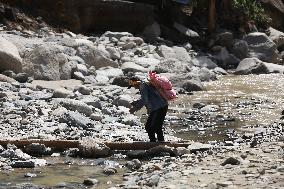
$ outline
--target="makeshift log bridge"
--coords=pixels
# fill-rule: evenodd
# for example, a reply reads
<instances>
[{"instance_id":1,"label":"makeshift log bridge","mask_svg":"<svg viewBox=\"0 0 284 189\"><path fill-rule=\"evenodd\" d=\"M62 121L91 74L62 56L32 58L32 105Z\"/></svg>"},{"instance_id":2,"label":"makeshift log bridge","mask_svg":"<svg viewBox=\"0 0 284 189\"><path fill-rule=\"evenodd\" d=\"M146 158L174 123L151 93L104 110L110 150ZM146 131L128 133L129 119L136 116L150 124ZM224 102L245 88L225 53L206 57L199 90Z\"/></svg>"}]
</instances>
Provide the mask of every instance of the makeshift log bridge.
<instances>
[{"instance_id":1,"label":"makeshift log bridge","mask_svg":"<svg viewBox=\"0 0 284 189\"><path fill-rule=\"evenodd\" d=\"M157 146L163 146L176 147L174 148L181 147L187 147L191 144L186 141L184 142L96 142L98 143L102 143L104 144L112 150L147 150ZM80 140L50 140L32 139L29 139L25 140L0 140L0 145L5 146L8 144L13 144L19 148L22 148L30 144L35 143L43 144L47 147L51 147L60 150L64 150L70 148L77 148L80 146L81 142ZM90 143L97 143L92 140L91 139Z\"/></svg>"}]
</instances>

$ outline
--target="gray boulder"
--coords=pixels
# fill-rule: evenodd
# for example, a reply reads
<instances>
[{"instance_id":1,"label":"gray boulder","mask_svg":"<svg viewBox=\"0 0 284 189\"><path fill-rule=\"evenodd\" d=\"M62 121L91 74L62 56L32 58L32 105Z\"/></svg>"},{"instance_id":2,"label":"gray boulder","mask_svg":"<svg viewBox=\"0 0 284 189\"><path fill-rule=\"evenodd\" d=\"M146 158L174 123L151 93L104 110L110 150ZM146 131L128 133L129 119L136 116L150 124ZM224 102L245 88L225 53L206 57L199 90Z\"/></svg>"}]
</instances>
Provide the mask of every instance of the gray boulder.
<instances>
[{"instance_id":1,"label":"gray boulder","mask_svg":"<svg viewBox=\"0 0 284 189\"><path fill-rule=\"evenodd\" d=\"M249 50L250 57L254 57L259 59L265 62L275 63L279 62L279 57L277 49L277 45L264 33L256 32L252 33L251 33L246 36L245 36L244 40L248 43L250 52Z\"/></svg>"},{"instance_id":2,"label":"gray boulder","mask_svg":"<svg viewBox=\"0 0 284 189\"><path fill-rule=\"evenodd\" d=\"M110 155L110 148L105 145L106 144L100 143L92 139L85 139L87 140L83 140L80 142L79 149L80 156L85 157L92 158L105 157L109 155Z\"/></svg>"},{"instance_id":3,"label":"gray boulder","mask_svg":"<svg viewBox=\"0 0 284 189\"><path fill-rule=\"evenodd\" d=\"M232 49L232 53L239 59L241 60L245 58L248 58L249 54L249 47L247 42L243 40L236 40L233 45Z\"/></svg>"},{"instance_id":4,"label":"gray boulder","mask_svg":"<svg viewBox=\"0 0 284 189\"><path fill-rule=\"evenodd\" d=\"M14 79L1 74L0 75L0 82L14 83L16 83L18 82Z\"/></svg>"},{"instance_id":5,"label":"gray boulder","mask_svg":"<svg viewBox=\"0 0 284 189\"><path fill-rule=\"evenodd\" d=\"M62 123L66 123L70 126L76 127L80 127L84 129L88 128L92 126L93 126L93 124L91 120L87 117L86 117L78 112L70 111L69 111L65 113L60 118L59 122L60 121Z\"/></svg>"},{"instance_id":6,"label":"gray boulder","mask_svg":"<svg viewBox=\"0 0 284 189\"><path fill-rule=\"evenodd\" d=\"M234 37L232 32L227 32L229 31L221 33L216 36L216 43L219 45L229 48L232 46Z\"/></svg>"},{"instance_id":7,"label":"gray boulder","mask_svg":"<svg viewBox=\"0 0 284 189\"><path fill-rule=\"evenodd\" d=\"M156 71L158 73L183 73L187 72L187 67L191 67L191 64L190 64L186 62L179 61L178 59L172 58L168 58L170 59L165 59L160 62L160 63L155 66L154 71Z\"/></svg>"},{"instance_id":8,"label":"gray boulder","mask_svg":"<svg viewBox=\"0 0 284 189\"><path fill-rule=\"evenodd\" d=\"M31 51L26 53L23 62L23 71L34 77L35 79L52 80L60 80L61 78L61 67L68 63L67 59L57 46L46 44L45 44L38 47ZM69 70L70 72L66 74L70 76L71 76L71 71L71 70ZM68 79L65 76L64 79ZM63 69L64 71L68 71L64 69Z\"/></svg>"},{"instance_id":9,"label":"gray boulder","mask_svg":"<svg viewBox=\"0 0 284 189\"><path fill-rule=\"evenodd\" d=\"M221 48L220 52L214 56L217 61L218 65L223 68L227 69L232 68L236 68L240 61L240 60L235 57L234 55L228 53L230 52L224 47L222 48Z\"/></svg>"},{"instance_id":10,"label":"gray boulder","mask_svg":"<svg viewBox=\"0 0 284 189\"><path fill-rule=\"evenodd\" d=\"M195 78L199 78L201 82L208 81L213 81L217 79L215 72L214 72L210 70L205 67L204 67L200 69L196 69L192 70L190 74Z\"/></svg>"},{"instance_id":11,"label":"gray boulder","mask_svg":"<svg viewBox=\"0 0 284 189\"><path fill-rule=\"evenodd\" d=\"M200 80L194 79L190 79L192 80L188 80L182 83L181 88L182 88L186 91L188 92L197 91L204 91L205 89L205 88L201 82Z\"/></svg>"},{"instance_id":12,"label":"gray boulder","mask_svg":"<svg viewBox=\"0 0 284 189\"><path fill-rule=\"evenodd\" d=\"M34 143L27 145L25 148L25 152L31 155L35 156L50 155L52 152L50 148L48 148L43 144L35 143Z\"/></svg>"},{"instance_id":13,"label":"gray boulder","mask_svg":"<svg viewBox=\"0 0 284 189\"><path fill-rule=\"evenodd\" d=\"M81 57L85 62L88 66L93 66L97 69L101 68L102 67L106 67L108 66L117 68L118 67L118 63L110 59L110 55L109 54L104 48L105 47L97 47L88 45L84 45L79 47L77 52L77 56Z\"/></svg>"},{"instance_id":14,"label":"gray boulder","mask_svg":"<svg viewBox=\"0 0 284 189\"><path fill-rule=\"evenodd\" d=\"M54 90L53 94L53 98L65 98L72 95L73 93L73 92L64 88L58 88Z\"/></svg>"},{"instance_id":15,"label":"gray boulder","mask_svg":"<svg viewBox=\"0 0 284 189\"><path fill-rule=\"evenodd\" d=\"M277 48L282 47L284 48L284 33L275 29L271 27L268 29L270 34L269 33L269 38L276 44Z\"/></svg>"},{"instance_id":16,"label":"gray boulder","mask_svg":"<svg viewBox=\"0 0 284 189\"><path fill-rule=\"evenodd\" d=\"M190 56L185 48L181 47L173 46L175 47L169 47L165 45L161 45L158 49L157 52L159 56L166 58L174 58L179 60L183 62L189 62L191 61L191 57Z\"/></svg>"},{"instance_id":17,"label":"gray boulder","mask_svg":"<svg viewBox=\"0 0 284 189\"><path fill-rule=\"evenodd\" d=\"M131 107L130 102L131 104L132 98L130 95L120 95L120 96L114 99L113 104L117 106Z\"/></svg>"},{"instance_id":18,"label":"gray boulder","mask_svg":"<svg viewBox=\"0 0 284 189\"><path fill-rule=\"evenodd\" d=\"M98 69L100 70L96 70L96 75L99 76L105 76L109 78L110 79L116 77L122 76L123 74L123 73L122 69L118 68L106 67L102 68Z\"/></svg>"},{"instance_id":19,"label":"gray boulder","mask_svg":"<svg viewBox=\"0 0 284 189\"><path fill-rule=\"evenodd\" d=\"M15 45L4 38L2 37L0 37L0 71L11 70L15 71L17 73L22 71L22 59L19 54L19 52L16 46Z\"/></svg>"},{"instance_id":20,"label":"gray boulder","mask_svg":"<svg viewBox=\"0 0 284 189\"><path fill-rule=\"evenodd\" d=\"M256 58L247 58L241 61L236 69L235 74L241 75L254 74L265 74L269 73L269 71L267 67L263 62Z\"/></svg>"},{"instance_id":21,"label":"gray boulder","mask_svg":"<svg viewBox=\"0 0 284 189\"><path fill-rule=\"evenodd\" d=\"M199 57L195 57L193 60L192 58L192 63L194 66L201 67L205 67L209 69L213 69L217 67L218 67L217 64L214 63L211 59L206 56L197 56Z\"/></svg>"},{"instance_id":22,"label":"gray boulder","mask_svg":"<svg viewBox=\"0 0 284 189\"><path fill-rule=\"evenodd\" d=\"M68 99L58 99L54 102L60 103L59 104L69 110L74 111L79 111L77 112L87 115L85 116L90 116L92 113L92 108L83 102L79 101L80 100Z\"/></svg>"}]
</instances>

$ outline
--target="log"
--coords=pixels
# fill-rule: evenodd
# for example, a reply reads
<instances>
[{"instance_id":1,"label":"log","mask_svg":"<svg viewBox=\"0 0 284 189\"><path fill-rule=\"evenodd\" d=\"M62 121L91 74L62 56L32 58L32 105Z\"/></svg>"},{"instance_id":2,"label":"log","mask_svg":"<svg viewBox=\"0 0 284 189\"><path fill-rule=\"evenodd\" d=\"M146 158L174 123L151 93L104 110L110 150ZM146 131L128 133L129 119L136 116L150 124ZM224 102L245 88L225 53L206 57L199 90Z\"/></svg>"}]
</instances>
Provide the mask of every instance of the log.
<instances>
[{"instance_id":1,"label":"log","mask_svg":"<svg viewBox=\"0 0 284 189\"><path fill-rule=\"evenodd\" d=\"M47 147L51 147L56 149L59 150L65 150L69 148L78 148L80 143L80 140L47 140L35 139L31 139L29 140L0 140L0 145L5 146L8 144L13 144L17 146L18 148L22 148L30 144L35 143L43 144ZM166 145L168 146L177 148L178 147L187 147L191 144L189 143L175 142L97 142L99 143L103 143L112 150L148 150L154 147L162 145Z\"/></svg>"}]
</instances>

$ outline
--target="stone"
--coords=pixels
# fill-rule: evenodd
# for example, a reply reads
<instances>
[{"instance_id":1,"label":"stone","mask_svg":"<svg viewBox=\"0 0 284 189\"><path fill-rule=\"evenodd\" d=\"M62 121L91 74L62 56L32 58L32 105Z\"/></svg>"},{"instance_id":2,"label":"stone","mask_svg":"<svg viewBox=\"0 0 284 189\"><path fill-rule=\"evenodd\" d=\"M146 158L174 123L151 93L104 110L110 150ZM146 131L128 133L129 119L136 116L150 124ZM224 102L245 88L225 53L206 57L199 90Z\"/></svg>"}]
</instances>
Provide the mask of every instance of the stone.
<instances>
[{"instance_id":1,"label":"stone","mask_svg":"<svg viewBox=\"0 0 284 189\"><path fill-rule=\"evenodd\" d=\"M25 148L25 152L31 155L36 156L48 155L52 154L52 152L50 148L48 148L43 144L35 143L34 143L27 145Z\"/></svg>"},{"instance_id":2,"label":"stone","mask_svg":"<svg viewBox=\"0 0 284 189\"><path fill-rule=\"evenodd\" d=\"M76 90L82 94L85 95L90 95L91 93L91 89L90 89L87 87L83 85L81 86L80 86L77 88L74 89Z\"/></svg>"},{"instance_id":3,"label":"stone","mask_svg":"<svg viewBox=\"0 0 284 189\"><path fill-rule=\"evenodd\" d=\"M131 170L135 170L139 169L142 165L141 161L137 159L133 159L132 161L128 161L126 164L126 167Z\"/></svg>"},{"instance_id":4,"label":"stone","mask_svg":"<svg viewBox=\"0 0 284 189\"><path fill-rule=\"evenodd\" d=\"M277 47L275 43L270 39L268 37L265 33L257 32L252 32L254 33L250 33L244 37L244 40L248 43L249 47L249 53L250 57L252 57L260 59L262 61L272 63L278 63L279 61L279 56L277 52Z\"/></svg>"},{"instance_id":5,"label":"stone","mask_svg":"<svg viewBox=\"0 0 284 189\"><path fill-rule=\"evenodd\" d=\"M183 62L177 59L173 58L167 58L161 61L154 67L154 71L158 73L184 73L188 72L186 68L188 67L186 66L190 66L192 65L186 62Z\"/></svg>"},{"instance_id":6,"label":"stone","mask_svg":"<svg viewBox=\"0 0 284 189\"><path fill-rule=\"evenodd\" d=\"M230 32L226 31L228 32L219 33L216 37L216 42L217 44L222 46L225 47L230 48L232 46L234 37L232 32Z\"/></svg>"},{"instance_id":7,"label":"stone","mask_svg":"<svg viewBox=\"0 0 284 189\"><path fill-rule=\"evenodd\" d=\"M64 88L57 88L53 93L53 98L67 98L67 97L72 95L73 93L73 92Z\"/></svg>"},{"instance_id":8,"label":"stone","mask_svg":"<svg viewBox=\"0 0 284 189\"><path fill-rule=\"evenodd\" d=\"M205 88L201 82L200 80L192 79L193 80L188 80L184 82L183 83L181 86L184 90L188 92L197 91L204 91L205 89Z\"/></svg>"},{"instance_id":9,"label":"stone","mask_svg":"<svg viewBox=\"0 0 284 189\"><path fill-rule=\"evenodd\" d=\"M269 34L269 38L276 44L277 48L282 47L284 48L284 33L275 29L271 27L268 28Z\"/></svg>"},{"instance_id":10,"label":"stone","mask_svg":"<svg viewBox=\"0 0 284 189\"><path fill-rule=\"evenodd\" d=\"M24 83L28 81L29 79L29 75L25 73L19 73L15 75L14 78L15 80L21 83Z\"/></svg>"},{"instance_id":11,"label":"stone","mask_svg":"<svg viewBox=\"0 0 284 189\"><path fill-rule=\"evenodd\" d=\"M90 118L91 120L100 121L104 118L103 115L93 113L93 114L90 115Z\"/></svg>"},{"instance_id":12,"label":"stone","mask_svg":"<svg viewBox=\"0 0 284 189\"><path fill-rule=\"evenodd\" d=\"M196 58L192 59L192 63L194 66L201 67L205 67L209 69L213 69L219 66L216 65L218 64L215 64L212 60L205 56L197 56L199 57L194 57Z\"/></svg>"},{"instance_id":13,"label":"stone","mask_svg":"<svg viewBox=\"0 0 284 189\"><path fill-rule=\"evenodd\" d=\"M90 186L98 184L100 182L96 179L92 178L88 178L84 180L83 184L87 186Z\"/></svg>"},{"instance_id":14,"label":"stone","mask_svg":"<svg viewBox=\"0 0 284 189\"><path fill-rule=\"evenodd\" d=\"M122 95L118 96L118 97L114 99L113 104L117 106L121 106L128 107L128 108L131 107L132 97L129 95Z\"/></svg>"},{"instance_id":15,"label":"stone","mask_svg":"<svg viewBox=\"0 0 284 189\"><path fill-rule=\"evenodd\" d=\"M109 78L110 79L116 77L122 76L124 75L122 69L118 68L106 67L102 68L98 69L100 70L96 70L96 75L99 76L104 76Z\"/></svg>"},{"instance_id":16,"label":"stone","mask_svg":"<svg viewBox=\"0 0 284 189\"><path fill-rule=\"evenodd\" d=\"M191 151L193 153L197 152L198 151L207 151L211 149L212 147L213 146L209 144L197 143L199 142L194 142L194 143L188 146L187 149Z\"/></svg>"},{"instance_id":17,"label":"stone","mask_svg":"<svg viewBox=\"0 0 284 189\"><path fill-rule=\"evenodd\" d=\"M224 166L228 164L235 165L239 165L240 163L241 162L237 159L233 157L230 157L228 158L220 165Z\"/></svg>"},{"instance_id":18,"label":"stone","mask_svg":"<svg viewBox=\"0 0 284 189\"><path fill-rule=\"evenodd\" d=\"M0 74L0 82L5 82L13 84L11 83L16 83L18 82L14 79L6 76L2 74Z\"/></svg>"},{"instance_id":19,"label":"stone","mask_svg":"<svg viewBox=\"0 0 284 189\"><path fill-rule=\"evenodd\" d=\"M61 66L68 62L67 59L62 52L57 46L48 44L44 44L37 47L31 51L26 53L24 58L23 61L23 71L29 75L34 77L34 79L51 80L60 80L61 74L60 72Z\"/></svg>"},{"instance_id":20,"label":"stone","mask_svg":"<svg viewBox=\"0 0 284 189\"><path fill-rule=\"evenodd\" d=\"M104 174L108 175L112 175L116 173L117 173L117 169L114 167L105 167L103 171L104 173Z\"/></svg>"},{"instance_id":21,"label":"stone","mask_svg":"<svg viewBox=\"0 0 284 189\"><path fill-rule=\"evenodd\" d=\"M81 72L84 76L88 74L88 70L86 66L83 64L77 64L76 67L76 71Z\"/></svg>"},{"instance_id":22,"label":"stone","mask_svg":"<svg viewBox=\"0 0 284 189\"><path fill-rule=\"evenodd\" d=\"M31 159L31 156L27 155L29 154L24 153L19 149L14 149L16 150L7 147L8 149L4 151L0 154L0 156L6 158L19 160L23 160L23 161Z\"/></svg>"},{"instance_id":23,"label":"stone","mask_svg":"<svg viewBox=\"0 0 284 189\"><path fill-rule=\"evenodd\" d=\"M80 72L75 72L74 71L73 76L72 78L83 81L85 81L85 79L84 75Z\"/></svg>"},{"instance_id":24,"label":"stone","mask_svg":"<svg viewBox=\"0 0 284 189\"><path fill-rule=\"evenodd\" d=\"M72 111L68 111L61 116L59 120L61 123L65 123L69 125L70 126L77 127L85 129L90 127L94 125L93 124L91 120L83 115L76 111L77 112Z\"/></svg>"},{"instance_id":25,"label":"stone","mask_svg":"<svg viewBox=\"0 0 284 189\"><path fill-rule=\"evenodd\" d=\"M249 47L247 42L243 40L236 40L233 45L232 50L232 52L238 59L243 60L244 58L248 58L249 54Z\"/></svg>"},{"instance_id":26,"label":"stone","mask_svg":"<svg viewBox=\"0 0 284 189\"><path fill-rule=\"evenodd\" d=\"M77 112L87 115L85 116L90 116L93 112L92 113L92 108L83 102L79 101L80 100L68 99L57 99L56 102L67 109L73 111L79 111Z\"/></svg>"},{"instance_id":27,"label":"stone","mask_svg":"<svg viewBox=\"0 0 284 189\"><path fill-rule=\"evenodd\" d=\"M31 161L14 161L13 163L12 161L11 167L14 168L34 168L35 167L35 163Z\"/></svg>"},{"instance_id":28,"label":"stone","mask_svg":"<svg viewBox=\"0 0 284 189\"><path fill-rule=\"evenodd\" d=\"M96 158L101 157L105 157L110 155L110 148L108 147L103 143L99 143L92 139L88 139L80 141L79 149L79 153L81 157Z\"/></svg>"},{"instance_id":29,"label":"stone","mask_svg":"<svg viewBox=\"0 0 284 189\"><path fill-rule=\"evenodd\" d=\"M146 180L146 185L150 186L151 187L157 187L160 180L160 176L157 174L153 174L152 176L147 179Z\"/></svg>"},{"instance_id":30,"label":"stone","mask_svg":"<svg viewBox=\"0 0 284 189\"><path fill-rule=\"evenodd\" d=\"M19 54L19 52L16 46L11 42L2 37L0 37L0 72L3 71L8 70L12 70L17 73L18 73L22 71L22 59Z\"/></svg>"},{"instance_id":31,"label":"stone","mask_svg":"<svg viewBox=\"0 0 284 189\"><path fill-rule=\"evenodd\" d=\"M126 62L122 64L121 67L122 71L125 72L142 72L144 73L148 72L148 69L136 64L133 62Z\"/></svg>"},{"instance_id":32,"label":"stone","mask_svg":"<svg viewBox=\"0 0 284 189\"><path fill-rule=\"evenodd\" d=\"M32 178L37 177L37 175L33 173L26 173L25 172L24 177L28 178Z\"/></svg>"},{"instance_id":33,"label":"stone","mask_svg":"<svg viewBox=\"0 0 284 189\"><path fill-rule=\"evenodd\" d=\"M110 59L109 54L102 46L101 48L92 46L86 46L86 45L78 48L77 55L78 56L82 58L88 66L93 66L97 69L101 68L102 67L106 67L108 66L116 68L118 67L118 63Z\"/></svg>"},{"instance_id":34,"label":"stone","mask_svg":"<svg viewBox=\"0 0 284 189\"><path fill-rule=\"evenodd\" d=\"M266 65L260 60L256 58L247 58L241 61L236 69L235 74L241 75L254 74L265 74L269 73L269 71Z\"/></svg>"}]
</instances>

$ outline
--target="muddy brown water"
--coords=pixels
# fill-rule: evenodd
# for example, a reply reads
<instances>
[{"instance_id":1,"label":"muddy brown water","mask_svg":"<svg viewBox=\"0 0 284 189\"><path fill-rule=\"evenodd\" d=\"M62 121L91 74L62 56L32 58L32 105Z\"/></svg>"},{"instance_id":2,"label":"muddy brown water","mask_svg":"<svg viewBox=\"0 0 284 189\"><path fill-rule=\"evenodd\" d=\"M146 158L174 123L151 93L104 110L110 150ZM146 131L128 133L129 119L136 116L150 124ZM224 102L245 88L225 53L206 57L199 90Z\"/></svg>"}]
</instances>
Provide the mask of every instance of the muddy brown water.
<instances>
[{"instance_id":1,"label":"muddy brown water","mask_svg":"<svg viewBox=\"0 0 284 189\"><path fill-rule=\"evenodd\" d=\"M214 124L214 126L195 130L190 127L190 123L177 124L173 122L168 124L178 132L175 135L185 140L204 141L221 140L224 138L226 130L230 129L234 129L240 132L254 132L256 125L267 125L279 119L281 112L284 108L284 75L274 74L268 75L227 76L220 78L216 81L205 83L207 91L196 92L192 95L180 95L176 101L170 104L171 110L168 114L180 117L186 117L190 115L190 112L181 113L179 112L173 113L172 109L179 108L186 110L191 109L194 103L201 102L205 104L217 105L221 108L215 113L219 115L228 115L234 119L234 121L223 122ZM65 183L67 188L86 188L82 183L87 177L96 178L99 182L96 188L108 188L122 182L122 175L126 172L125 168L118 168L118 173L111 176L106 176L103 172L103 168L99 166L94 166L89 163L84 164L85 160L77 159L75 164L67 165L63 163L64 157L59 160L51 160L57 162L53 165L34 169L17 169L11 172L0 172L0 188L4 188L10 186L21 183L31 183L42 186L59 186ZM34 178L24 178L26 172L34 173L38 176Z\"/></svg>"},{"instance_id":2,"label":"muddy brown water","mask_svg":"<svg viewBox=\"0 0 284 189\"><path fill-rule=\"evenodd\" d=\"M192 108L194 103L203 103L207 105L217 105L221 108L214 113L217 115L224 115L230 118L233 118L233 120L220 123L216 123L211 127L205 127L199 130L189 129L190 124L186 123L182 127L171 124L177 131L176 137L177 136L186 140L202 141L203 142L221 140L225 138L226 130L233 129L240 133L254 133L258 128L258 126L263 126L268 125L276 121L281 117L281 113L284 108L284 76L279 74L270 74L268 75L257 75L235 76L225 76L220 78L216 81L205 83L207 91L202 91L196 92L192 95L181 96L174 103L170 104L177 107ZM175 113L181 117L185 117L191 113L186 114Z\"/></svg>"}]
</instances>

